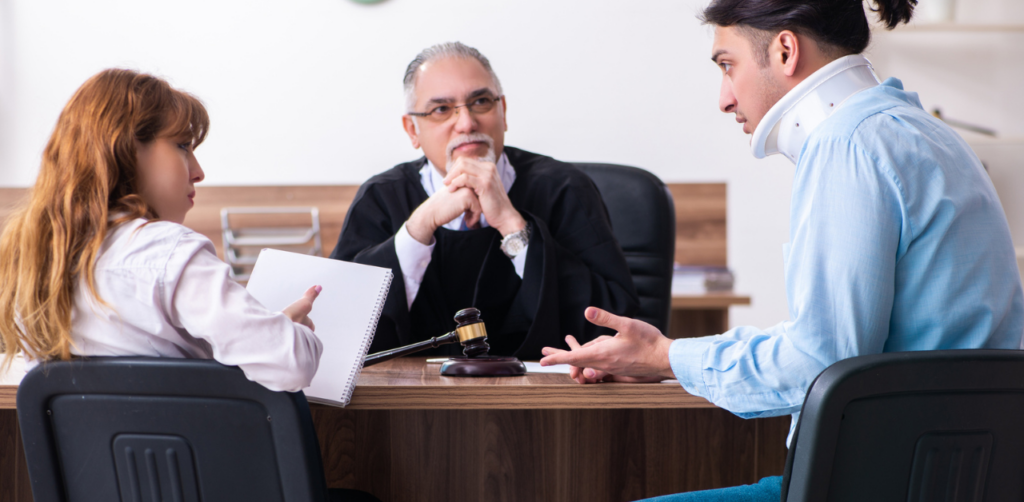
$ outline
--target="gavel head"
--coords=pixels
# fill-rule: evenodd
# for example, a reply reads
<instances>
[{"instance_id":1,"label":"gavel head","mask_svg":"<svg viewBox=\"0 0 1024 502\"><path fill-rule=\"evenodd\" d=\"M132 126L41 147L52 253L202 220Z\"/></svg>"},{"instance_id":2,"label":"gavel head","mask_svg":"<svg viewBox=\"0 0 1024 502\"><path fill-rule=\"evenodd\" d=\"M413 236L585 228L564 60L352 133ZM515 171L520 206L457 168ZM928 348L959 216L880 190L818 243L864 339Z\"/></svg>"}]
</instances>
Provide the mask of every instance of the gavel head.
<instances>
[{"instance_id":1,"label":"gavel head","mask_svg":"<svg viewBox=\"0 0 1024 502\"><path fill-rule=\"evenodd\" d=\"M457 324L456 330L460 342L464 347L464 354L468 357L475 357L488 354L489 348L485 325L480 317L480 310L471 307L459 311L455 314L454 319Z\"/></svg>"}]
</instances>

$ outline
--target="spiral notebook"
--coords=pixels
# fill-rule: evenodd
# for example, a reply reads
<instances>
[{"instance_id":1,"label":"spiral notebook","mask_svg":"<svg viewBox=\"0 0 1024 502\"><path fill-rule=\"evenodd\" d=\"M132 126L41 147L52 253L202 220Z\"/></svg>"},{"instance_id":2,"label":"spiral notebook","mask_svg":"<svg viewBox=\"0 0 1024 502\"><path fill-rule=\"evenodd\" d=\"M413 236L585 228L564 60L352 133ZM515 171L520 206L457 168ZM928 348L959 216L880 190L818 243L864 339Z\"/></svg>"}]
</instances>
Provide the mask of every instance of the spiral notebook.
<instances>
[{"instance_id":1,"label":"spiral notebook","mask_svg":"<svg viewBox=\"0 0 1024 502\"><path fill-rule=\"evenodd\" d=\"M263 249L258 256L246 289L267 308L273 311L280 311L299 298L310 286L321 285L322 289L309 315L316 328L315 332L324 346L317 372L310 386L303 390L308 400L342 407L349 403L366 354L370 346L393 276L390 269L271 249Z\"/></svg>"}]
</instances>

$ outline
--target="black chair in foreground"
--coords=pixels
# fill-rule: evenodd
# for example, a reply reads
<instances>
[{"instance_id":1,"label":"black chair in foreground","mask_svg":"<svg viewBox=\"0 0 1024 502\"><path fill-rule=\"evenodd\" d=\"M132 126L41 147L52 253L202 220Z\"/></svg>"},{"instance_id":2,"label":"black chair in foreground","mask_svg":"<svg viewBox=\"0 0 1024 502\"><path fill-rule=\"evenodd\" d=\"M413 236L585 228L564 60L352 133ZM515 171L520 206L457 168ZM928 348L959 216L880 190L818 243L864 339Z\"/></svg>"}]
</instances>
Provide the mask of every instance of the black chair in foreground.
<instances>
[{"instance_id":1,"label":"black chair in foreground","mask_svg":"<svg viewBox=\"0 0 1024 502\"><path fill-rule=\"evenodd\" d=\"M663 333L668 334L671 305L671 287L675 249L675 211L672 197L664 183L656 176L639 168L613 164L573 163L594 181L608 210L613 232L623 251L641 304L634 318L650 323Z\"/></svg>"},{"instance_id":2,"label":"black chair in foreground","mask_svg":"<svg viewBox=\"0 0 1024 502\"><path fill-rule=\"evenodd\" d=\"M327 490L318 443L304 393L274 392L246 379L241 370L208 359L126 358L93 358L47 363L31 370L19 386L17 398L18 415L35 502L108 501L269 501L287 501L376 500L359 492L347 492L353 497Z\"/></svg>"},{"instance_id":3,"label":"black chair in foreground","mask_svg":"<svg viewBox=\"0 0 1024 502\"><path fill-rule=\"evenodd\" d=\"M851 358L839 362L824 370L810 386L788 458L782 486L783 502L853 501L968 502L1024 500L1024 351L977 349L889 353Z\"/></svg>"}]
</instances>

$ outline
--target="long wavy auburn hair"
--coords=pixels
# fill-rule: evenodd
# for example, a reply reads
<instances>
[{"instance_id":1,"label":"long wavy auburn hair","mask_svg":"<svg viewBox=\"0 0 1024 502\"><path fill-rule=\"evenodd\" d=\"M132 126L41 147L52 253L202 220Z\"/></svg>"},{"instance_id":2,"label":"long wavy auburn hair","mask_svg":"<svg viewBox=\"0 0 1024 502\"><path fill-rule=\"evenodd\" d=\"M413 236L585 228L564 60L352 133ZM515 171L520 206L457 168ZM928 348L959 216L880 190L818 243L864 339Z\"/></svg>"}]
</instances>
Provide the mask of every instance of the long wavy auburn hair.
<instances>
[{"instance_id":1,"label":"long wavy auburn hair","mask_svg":"<svg viewBox=\"0 0 1024 502\"><path fill-rule=\"evenodd\" d=\"M206 136L210 122L204 106L197 98L174 89L161 78L124 69L107 69L90 78L75 93L61 113L43 154L40 172L25 204L9 218L0 238L0 350L4 355L0 370L8 368L14 355L21 351L38 360L71 359L71 321L75 290L81 282L102 305L107 305L97 293L94 279L95 261L108 230L134 218L159 218L139 196L136 145L162 137L192 137L193 147L198 146Z\"/></svg>"}]
</instances>

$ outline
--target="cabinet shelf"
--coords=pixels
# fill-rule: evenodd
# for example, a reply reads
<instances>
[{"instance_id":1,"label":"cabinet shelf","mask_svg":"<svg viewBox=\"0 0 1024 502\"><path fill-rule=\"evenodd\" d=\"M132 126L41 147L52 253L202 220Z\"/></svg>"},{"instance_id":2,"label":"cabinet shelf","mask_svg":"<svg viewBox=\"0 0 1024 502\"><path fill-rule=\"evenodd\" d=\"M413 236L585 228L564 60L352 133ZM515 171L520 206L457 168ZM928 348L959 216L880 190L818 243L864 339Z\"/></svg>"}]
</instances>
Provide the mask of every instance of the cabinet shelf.
<instances>
[{"instance_id":1,"label":"cabinet shelf","mask_svg":"<svg viewBox=\"0 0 1024 502\"><path fill-rule=\"evenodd\" d=\"M988 146L993 145L1002 146L1006 145L1019 146L1024 146L1024 136L1014 136L998 137L992 138L979 136L966 139L969 145L974 146Z\"/></svg>"},{"instance_id":2,"label":"cabinet shelf","mask_svg":"<svg viewBox=\"0 0 1024 502\"><path fill-rule=\"evenodd\" d=\"M949 23L925 23L900 26L888 33L932 32L968 32L977 33L981 32L996 33L1024 33L1024 24L972 24L951 22ZM883 28L876 27L876 32L887 32Z\"/></svg>"}]
</instances>

